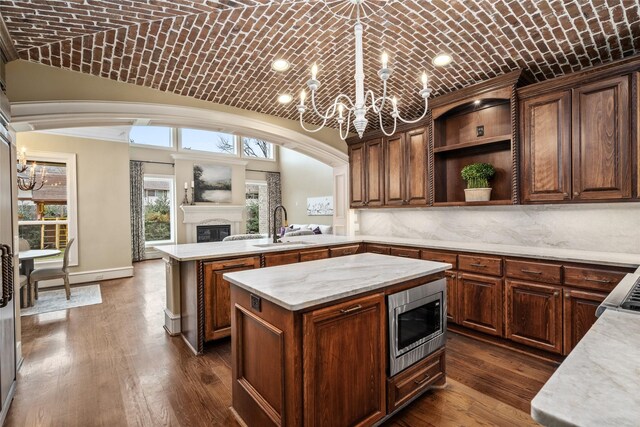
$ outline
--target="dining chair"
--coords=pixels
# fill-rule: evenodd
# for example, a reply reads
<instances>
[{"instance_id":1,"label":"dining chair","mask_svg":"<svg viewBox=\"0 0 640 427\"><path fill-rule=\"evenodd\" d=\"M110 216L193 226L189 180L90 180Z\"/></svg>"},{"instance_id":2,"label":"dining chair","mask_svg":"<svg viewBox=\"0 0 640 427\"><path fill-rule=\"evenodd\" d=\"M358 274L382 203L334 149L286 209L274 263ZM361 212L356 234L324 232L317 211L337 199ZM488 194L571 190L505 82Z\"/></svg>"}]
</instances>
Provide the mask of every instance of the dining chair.
<instances>
[{"instance_id":1,"label":"dining chair","mask_svg":"<svg viewBox=\"0 0 640 427\"><path fill-rule=\"evenodd\" d=\"M70 289L68 269L69 257L70 250L75 238L71 238L68 242L63 257L63 263L62 268L46 268L36 269L32 271L29 277L30 286L34 294L35 301L38 299L38 281L62 278L64 282L67 300L70 300Z\"/></svg>"},{"instance_id":2,"label":"dining chair","mask_svg":"<svg viewBox=\"0 0 640 427\"><path fill-rule=\"evenodd\" d=\"M20 238L19 241L19 250L20 252L24 252L30 250L31 248L29 243L26 239L22 238Z\"/></svg>"}]
</instances>

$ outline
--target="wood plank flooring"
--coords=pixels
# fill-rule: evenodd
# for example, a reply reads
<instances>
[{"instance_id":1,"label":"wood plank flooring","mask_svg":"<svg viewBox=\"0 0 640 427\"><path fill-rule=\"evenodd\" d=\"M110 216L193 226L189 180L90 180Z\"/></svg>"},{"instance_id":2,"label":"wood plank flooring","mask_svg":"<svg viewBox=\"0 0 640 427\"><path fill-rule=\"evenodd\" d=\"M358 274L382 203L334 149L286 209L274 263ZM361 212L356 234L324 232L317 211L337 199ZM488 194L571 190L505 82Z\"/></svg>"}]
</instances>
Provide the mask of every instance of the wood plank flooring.
<instances>
[{"instance_id":1,"label":"wood plank flooring","mask_svg":"<svg viewBox=\"0 0 640 427\"><path fill-rule=\"evenodd\" d=\"M169 337L163 330L165 289L163 264L160 260L135 264L135 278L101 282L102 304L22 318L24 363L18 377L18 389L5 426L237 426L230 413L231 389L230 343L228 339L208 345L204 357L194 357L180 337ZM535 425L529 416L529 402L556 368L553 364L455 334L449 334L447 360L448 388L426 394L386 423L390 426L406 426Z\"/></svg>"}]
</instances>

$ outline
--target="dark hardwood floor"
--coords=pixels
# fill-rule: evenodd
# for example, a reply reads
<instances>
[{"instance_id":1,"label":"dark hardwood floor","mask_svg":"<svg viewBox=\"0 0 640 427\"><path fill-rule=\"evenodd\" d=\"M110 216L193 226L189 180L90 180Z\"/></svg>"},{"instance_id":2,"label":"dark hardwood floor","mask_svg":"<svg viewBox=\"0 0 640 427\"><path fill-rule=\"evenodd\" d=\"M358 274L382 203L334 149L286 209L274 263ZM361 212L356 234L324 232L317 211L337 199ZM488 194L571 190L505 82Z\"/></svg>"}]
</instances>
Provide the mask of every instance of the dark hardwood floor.
<instances>
[{"instance_id":1,"label":"dark hardwood floor","mask_svg":"<svg viewBox=\"0 0 640 427\"><path fill-rule=\"evenodd\" d=\"M10 426L195 426L238 425L230 415L231 390L230 341L226 339L207 346L204 357L193 356L180 337L169 337L163 330L165 289L163 263L159 260L135 264L135 278L101 282L102 304L22 318L24 363L18 377L18 389L5 425ZM556 368L554 364L451 333L447 343L448 384L446 389L429 392L387 422L389 426L405 426L535 425L529 416L529 402Z\"/></svg>"}]
</instances>

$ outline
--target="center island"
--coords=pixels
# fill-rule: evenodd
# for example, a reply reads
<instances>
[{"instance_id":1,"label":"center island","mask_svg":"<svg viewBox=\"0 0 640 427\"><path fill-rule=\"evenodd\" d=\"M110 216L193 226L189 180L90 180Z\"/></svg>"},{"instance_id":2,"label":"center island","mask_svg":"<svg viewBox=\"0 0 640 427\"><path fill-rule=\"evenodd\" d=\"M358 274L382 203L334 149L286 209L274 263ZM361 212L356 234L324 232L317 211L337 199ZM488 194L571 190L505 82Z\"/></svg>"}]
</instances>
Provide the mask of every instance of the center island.
<instances>
[{"instance_id":1,"label":"center island","mask_svg":"<svg viewBox=\"0 0 640 427\"><path fill-rule=\"evenodd\" d=\"M446 328L446 290L444 274L451 264L367 253L307 262L302 265L287 265L261 269L226 273L223 278L231 283L232 387L232 411L241 423L248 426L366 426L379 424L430 388L444 386L446 382L444 339Z\"/></svg>"}]
</instances>

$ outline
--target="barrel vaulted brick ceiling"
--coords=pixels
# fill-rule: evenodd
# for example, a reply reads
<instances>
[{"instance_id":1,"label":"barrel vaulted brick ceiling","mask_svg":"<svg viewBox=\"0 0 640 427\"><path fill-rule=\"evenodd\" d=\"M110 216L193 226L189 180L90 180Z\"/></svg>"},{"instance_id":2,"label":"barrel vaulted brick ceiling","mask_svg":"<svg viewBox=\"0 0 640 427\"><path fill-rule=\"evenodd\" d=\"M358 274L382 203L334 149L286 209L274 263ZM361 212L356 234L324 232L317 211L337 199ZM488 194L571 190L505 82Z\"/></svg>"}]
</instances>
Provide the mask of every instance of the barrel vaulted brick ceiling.
<instances>
[{"instance_id":1,"label":"barrel vaulted brick ceiling","mask_svg":"<svg viewBox=\"0 0 640 427\"><path fill-rule=\"evenodd\" d=\"M297 96L309 77L309 67L316 60L319 66L320 104L327 105L330 97L342 91L353 96L354 69L352 23L335 17L320 0L104 0L1 0L0 10L21 59L206 100L292 119L298 118L295 103L283 105L276 102L277 94L287 92ZM381 85L377 75L383 48L390 54L390 63L394 71L389 83L392 94L397 94L405 114L415 114L421 107L419 76L423 69L429 71L435 95L446 93L518 68L524 68L532 79L540 81L590 66L640 53L640 21L638 0L522 0L500 1L478 0L390 0L376 15L365 21L364 41L366 86L379 93ZM455 63L445 68L434 68L430 61L440 51L452 53ZM292 68L283 74L270 70L271 60L281 57L291 62Z\"/></svg>"}]
</instances>

